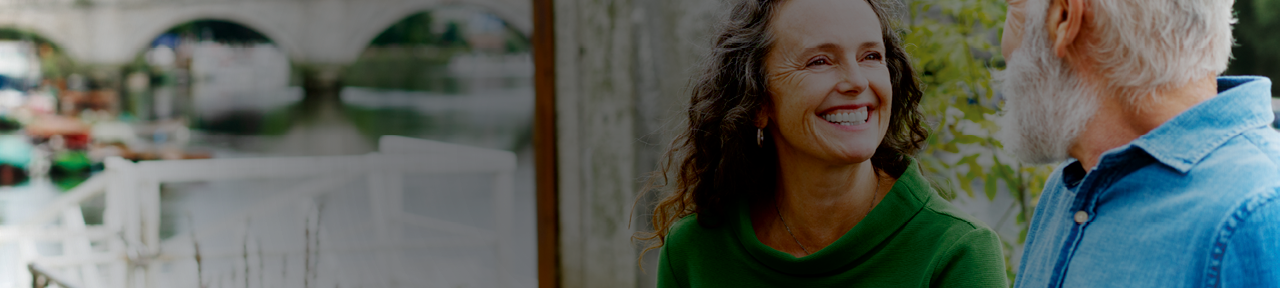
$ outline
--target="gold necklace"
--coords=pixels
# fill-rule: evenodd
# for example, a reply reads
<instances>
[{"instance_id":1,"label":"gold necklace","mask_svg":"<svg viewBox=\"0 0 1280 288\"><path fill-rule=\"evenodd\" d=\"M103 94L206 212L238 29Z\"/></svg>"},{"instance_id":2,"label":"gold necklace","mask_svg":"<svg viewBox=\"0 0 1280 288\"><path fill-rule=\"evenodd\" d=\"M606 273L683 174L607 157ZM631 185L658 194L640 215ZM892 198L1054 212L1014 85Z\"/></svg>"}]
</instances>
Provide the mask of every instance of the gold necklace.
<instances>
[{"instance_id":1,"label":"gold necklace","mask_svg":"<svg viewBox=\"0 0 1280 288\"><path fill-rule=\"evenodd\" d=\"M784 228L788 233L796 244L804 251L806 256L812 254L798 239L794 234L780 212L777 199L774 201L775 211L784 226ZM881 188L881 180L877 172L876 179L876 188L873 192L873 198L868 202L868 207L864 213L863 219L865 219L874 206L875 201Z\"/></svg>"}]
</instances>

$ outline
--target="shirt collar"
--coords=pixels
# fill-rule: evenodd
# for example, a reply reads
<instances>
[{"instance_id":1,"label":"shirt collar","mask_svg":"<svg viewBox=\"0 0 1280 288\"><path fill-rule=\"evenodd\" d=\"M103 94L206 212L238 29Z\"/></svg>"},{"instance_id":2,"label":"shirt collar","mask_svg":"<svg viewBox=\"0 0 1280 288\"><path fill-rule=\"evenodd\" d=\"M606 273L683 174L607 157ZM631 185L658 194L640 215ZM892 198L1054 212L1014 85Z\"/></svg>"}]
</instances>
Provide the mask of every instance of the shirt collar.
<instances>
[{"instance_id":1,"label":"shirt collar","mask_svg":"<svg viewBox=\"0 0 1280 288\"><path fill-rule=\"evenodd\" d=\"M1186 173L1210 153L1229 140L1247 130L1265 126L1273 121L1274 113L1271 108L1270 93L1271 81L1264 77L1227 76L1218 78L1218 96L1203 102L1182 113L1132 142L1132 146L1141 148L1158 161L1175 169L1182 173Z\"/></svg>"}]
</instances>

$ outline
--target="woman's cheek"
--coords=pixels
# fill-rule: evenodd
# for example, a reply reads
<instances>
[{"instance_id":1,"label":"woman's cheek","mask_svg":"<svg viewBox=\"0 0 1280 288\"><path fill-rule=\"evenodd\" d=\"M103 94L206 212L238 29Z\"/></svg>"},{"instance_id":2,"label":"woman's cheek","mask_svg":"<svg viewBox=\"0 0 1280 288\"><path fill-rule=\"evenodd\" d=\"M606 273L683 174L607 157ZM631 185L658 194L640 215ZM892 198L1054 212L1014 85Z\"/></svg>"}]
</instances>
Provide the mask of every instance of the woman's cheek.
<instances>
[{"instance_id":1,"label":"woman's cheek","mask_svg":"<svg viewBox=\"0 0 1280 288\"><path fill-rule=\"evenodd\" d=\"M782 95L781 99L776 99L781 106L786 108L779 112L786 113L788 117L794 117L804 114L804 110L809 109L815 106L814 98L815 90L813 86L815 78L810 76L803 76L801 77L793 77L781 85L782 91L775 95Z\"/></svg>"}]
</instances>

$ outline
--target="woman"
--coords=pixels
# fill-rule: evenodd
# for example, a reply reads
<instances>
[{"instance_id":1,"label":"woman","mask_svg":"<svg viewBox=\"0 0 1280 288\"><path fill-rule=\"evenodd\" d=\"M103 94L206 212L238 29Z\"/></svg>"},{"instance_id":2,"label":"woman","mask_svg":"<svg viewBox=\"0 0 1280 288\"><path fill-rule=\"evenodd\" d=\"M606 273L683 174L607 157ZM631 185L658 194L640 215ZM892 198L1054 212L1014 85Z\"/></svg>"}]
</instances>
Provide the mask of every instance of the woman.
<instances>
[{"instance_id":1,"label":"woman","mask_svg":"<svg viewBox=\"0 0 1280 288\"><path fill-rule=\"evenodd\" d=\"M1000 241L989 228L956 210L931 189L911 155L919 150L927 134L917 107L922 94L882 0L745 0L736 4L718 32L715 45L693 87L688 126L669 151L663 175L675 175L671 194L658 203L653 219L655 232L641 239L657 240L660 248L659 287L1003 287L1007 285Z\"/></svg>"}]
</instances>

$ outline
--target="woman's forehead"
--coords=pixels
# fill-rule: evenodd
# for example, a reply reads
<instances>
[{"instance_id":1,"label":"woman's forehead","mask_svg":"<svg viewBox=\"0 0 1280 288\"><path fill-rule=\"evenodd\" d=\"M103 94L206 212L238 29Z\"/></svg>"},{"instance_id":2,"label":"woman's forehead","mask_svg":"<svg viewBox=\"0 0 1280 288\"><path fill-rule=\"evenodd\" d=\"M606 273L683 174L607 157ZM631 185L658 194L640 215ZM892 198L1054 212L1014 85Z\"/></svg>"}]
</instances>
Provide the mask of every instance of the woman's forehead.
<instances>
[{"instance_id":1,"label":"woman's forehead","mask_svg":"<svg viewBox=\"0 0 1280 288\"><path fill-rule=\"evenodd\" d=\"M772 32L777 46L795 49L808 49L832 45L847 49L856 49L870 42L880 43L883 38L880 21L872 7L864 0L790 0L782 3L773 19Z\"/></svg>"}]
</instances>

